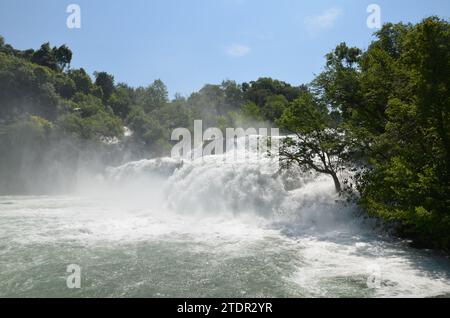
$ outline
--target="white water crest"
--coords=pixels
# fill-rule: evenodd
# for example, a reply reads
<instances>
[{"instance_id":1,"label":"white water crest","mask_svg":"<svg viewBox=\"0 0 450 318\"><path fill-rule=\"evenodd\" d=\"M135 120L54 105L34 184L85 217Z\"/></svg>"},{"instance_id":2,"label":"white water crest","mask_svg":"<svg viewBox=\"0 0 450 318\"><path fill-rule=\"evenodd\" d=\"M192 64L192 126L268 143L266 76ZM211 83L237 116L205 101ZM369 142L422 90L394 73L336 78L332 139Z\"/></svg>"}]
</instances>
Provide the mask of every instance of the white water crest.
<instances>
[{"instance_id":1,"label":"white water crest","mask_svg":"<svg viewBox=\"0 0 450 318\"><path fill-rule=\"evenodd\" d=\"M0 296L171 297L430 297L450 295L450 265L448 260L431 252L412 249L404 242L393 238L376 226L378 222L363 217L355 206L343 202L335 192L332 179L325 175L293 169L280 172L273 158L257 156L252 152L244 159L225 163L224 155L210 156L189 161L164 158L131 162L119 167L106 169L105 175L81 184L76 196L0 197ZM68 264L78 264L82 269L82 285L80 289L67 289L65 282ZM376 284L370 284L374 276L374 267Z\"/></svg>"}]
</instances>

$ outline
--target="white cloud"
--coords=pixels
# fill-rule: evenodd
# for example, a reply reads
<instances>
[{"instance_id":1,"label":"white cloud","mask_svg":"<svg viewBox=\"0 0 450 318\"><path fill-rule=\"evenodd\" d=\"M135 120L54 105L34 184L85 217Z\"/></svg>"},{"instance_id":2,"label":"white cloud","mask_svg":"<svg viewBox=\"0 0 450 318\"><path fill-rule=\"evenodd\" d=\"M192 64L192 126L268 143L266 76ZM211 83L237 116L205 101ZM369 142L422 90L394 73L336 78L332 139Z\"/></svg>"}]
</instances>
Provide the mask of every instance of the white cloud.
<instances>
[{"instance_id":1,"label":"white cloud","mask_svg":"<svg viewBox=\"0 0 450 318\"><path fill-rule=\"evenodd\" d=\"M240 44L232 44L226 48L226 52L229 56L234 57L242 57L247 55L251 52L251 48L248 46Z\"/></svg>"},{"instance_id":2,"label":"white cloud","mask_svg":"<svg viewBox=\"0 0 450 318\"><path fill-rule=\"evenodd\" d=\"M339 17L343 16L343 11L339 8L329 8L320 15L308 17L305 19L305 23L309 32L312 34L315 34L323 30L332 28Z\"/></svg>"}]
</instances>

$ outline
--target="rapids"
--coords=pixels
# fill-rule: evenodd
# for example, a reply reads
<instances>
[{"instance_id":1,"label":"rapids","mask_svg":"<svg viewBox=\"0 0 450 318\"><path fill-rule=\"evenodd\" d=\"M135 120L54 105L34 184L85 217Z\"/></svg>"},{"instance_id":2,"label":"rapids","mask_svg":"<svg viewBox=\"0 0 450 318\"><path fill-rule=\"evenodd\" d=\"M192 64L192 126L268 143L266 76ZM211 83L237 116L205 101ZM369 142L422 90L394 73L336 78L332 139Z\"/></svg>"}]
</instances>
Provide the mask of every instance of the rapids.
<instances>
[{"instance_id":1,"label":"rapids","mask_svg":"<svg viewBox=\"0 0 450 318\"><path fill-rule=\"evenodd\" d=\"M450 295L450 263L447 259L430 251L414 250L405 242L392 237L374 221L363 217L354 206L341 202L329 177L311 172L291 171L280 174L272 158L250 158L225 164L223 156L211 156L191 161L183 161L164 158L132 162L120 167L108 168L103 175L80 184L78 193L65 196L0 196L0 297L299 297L433 297ZM67 268L71 263L81 266L81 289L71 289L66 286Z\"/></svg>"}]
</instances>

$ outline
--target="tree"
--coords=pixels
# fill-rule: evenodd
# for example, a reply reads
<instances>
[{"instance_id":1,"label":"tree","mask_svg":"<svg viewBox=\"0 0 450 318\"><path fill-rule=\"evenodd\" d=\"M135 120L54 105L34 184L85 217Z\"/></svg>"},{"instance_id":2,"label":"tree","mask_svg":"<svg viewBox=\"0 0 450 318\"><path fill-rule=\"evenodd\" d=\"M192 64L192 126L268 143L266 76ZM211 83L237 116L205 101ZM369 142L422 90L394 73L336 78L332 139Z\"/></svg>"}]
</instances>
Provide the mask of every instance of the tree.
<instances>
[{"instance_id":1,"label":"tree","mask_svg":"<svg viewBox=\"0 0 450 318\"><path fill-rule=\"evenodd\" d=\"M96 72L94 73L95 79L95 85L96 85L102 89L103 95L103 102L106 103L113 93L115 89L114 81L114 77L111 75L105 72Z\"/></svg>"},{"instance_id":2,"label":"tree","mask_svg":"<svg viewBox=\"0 0 450 318\"><path fill-rule=\"evenodd\" d=\"M116 115L123 119L126 119L134 103L132 96L133 89L124 84L118 84L108 101L108 103L111 107Z\"/></svg>"},{"instance_id":3,"label":"tree","mask_svg":"<svg viewBox=\"0 0 450 318\"><path fill-rule=\"evenodd\" d=\"M222 110L223 113L231 111L237 111L244 101L244 96L241 85L237 84L235 81L227 80L222 82L221 87L225 95L224 106Z\"/></svg>"},{"instance_id":4,"label":"tree","mask_svg":"<svg viewBox=\"0 0 450 318\"><path fill-rule=\"evenodd\" d=\"M42 44L39 50L32 52L31 57L31 62L44 66L48 67L53 70L62 71L70 64L72 57L72 51L65 45L63 45L58 48L55 47L51 48L49 42ZM29 54L20 54L26 56Z\"/></svg>"},{"instance_id":5,"label":"tree","mask_svg":"<svg viewBox=\"0 0 450 318\"><path fill-rule=\"evenodd\" d=\"M160 80L156 80L151 84L147 88L143 89L138 102L142 105L147 112L151 112L153 110L163 107L168 101L168 93L167 88L164 83Z\"/></svg>"},{"instance_id":6,"label":"tree","mask_svg":"<svg viewBox=\"0 0 450 318\"><path fill-rule=\"evenodd\" d=\"M53 70L55 70L58 68L57 63L54 52L51 48L49 42L42 44L39 50L35 51L31 59L32 62L40 65L48 67Z\"/></svg>"},{"instance_id":7,"label":"tree","mask_svg":"<svg viewBox=\"0 0 450 318\"><path fill-rule=\"evenodd\" d=\"M270 118L268 119L276 120L281 117L288 103L288 101L285 96L281 95L274 95L266 98L265 105L264 103L263 111L265 118Z\"/></svg>"},{"instance_id":8,"label":"tree","mask_svg":"<svg viewBox=\"0 0 450 318\"><path fill-rule=\"evenodd\" d=\"M292 164L296 164L305 169L312 169L320 173L326 174L332 176L336 191L339 193L342 189L338 174L343 167L345 155L345 145L343 132L336 128L332 128L333 119L325 104L317 98L310 92L303 92L299 98L290 103L277 123L282 128L294 134L296 137L287 137L282 141L280 149L280 157L285 168L289 168Z\"/></svg>"},{"instance_id":9,"label":"tree","mask_svg":"<svg viewBox=\"0 0 450 318\"><path fill-rule=\"evenodd\" d=\"M68 73L69 78L72 79L75 84L76 88L76 91L81 92L85 94L90 94L93 87L93 84L91 79L84 69L80 68L81 69L71 69Z\"/></svg>"},{"instance_id":10,"label":"tree","mask_svg":"<svg viewBox=\"0 0 450 318\"><path fill-rule=\"evenodd\" d=\"M217 118L221 115L225 108L225 94L223 90L220 85L214 85L208 84L201 88L198 92L191 94L187 101L187 106L191 109L194 119L202 119L205 126L211 127L215 127L218 123Z\"/></svg>"},{"instance_id":11,"label":"tree","mask_svg":"<svg viewBox=\"0 0 450 318\"><path fill-rule=\"evenodd\" d=\"M259 121L263 121L264 119L261 108L258 107L255 103L251 102L247 102L242 105L241 110L241 116L242 114L244 120L248 120L249 121L254 120Z\"/></svg>"},{"instance_id":12,"label":"tree","mask_svg":"<svg viewBox=\"0 0 450 318\"><path fill-rule=\"evenodd\" d=\"M291 102L300 96L301 92L305 90L304 86L294 87L287 83L269 78L259 78L257 81L253 81L249 83L243 83L242 88L246 102L250 102L256 105L260 108L265 120L274 122L282 114L281 105L284 101ZM279 96L275 98L279 101L275 102L275 101L273 96ZM284 97L282 101L279 98ZM274 109L275 106L278 110Z\"/></svg>"},{"instance_id":13,"label":"tree","mask_svg":"<svg viewBox=\"0 0 450 318\"><path fill-rule=\"evenodd\" d=\"M70 65L72 58L72 51L65 45L63 45L56 49L54 47L54 53L59 70L63 70Z\"/></svg>"},{"instance_id":14,"label":"tree","mask_svg":"<svg viewBox=\"0 0 450 318\"><path fill-rule=\"evenodd\" d=\"M332 104L343 116L343 125L346 129L346 135L355 138L364 149L365 165L363 171L356 179L360 197L359 203L369 214L399 223L399 230L417 244L450 250L450 196L450 159L449 155L450 125L450 63L450 23L432 16L415 25L387 24L376 34L376 39L350 69L343 63L334 63L340 59L332 58L333 64L318 81Z\"/></svg>"}]
</instances>

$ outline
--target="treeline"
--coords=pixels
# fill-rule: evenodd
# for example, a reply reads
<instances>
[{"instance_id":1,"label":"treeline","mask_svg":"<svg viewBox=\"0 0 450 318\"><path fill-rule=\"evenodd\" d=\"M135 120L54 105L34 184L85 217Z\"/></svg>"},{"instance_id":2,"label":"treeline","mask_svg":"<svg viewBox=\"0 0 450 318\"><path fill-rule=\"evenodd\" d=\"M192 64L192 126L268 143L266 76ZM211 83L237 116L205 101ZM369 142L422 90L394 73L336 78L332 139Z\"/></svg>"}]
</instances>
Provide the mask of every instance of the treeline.
<instances>
[{"instance_id":1,"label":"treeline","mask_svg":"<svg viewBox=\"0 0 450 318\"><path fill-rule=\"evenodd\" d=\"M169 100L166 86L159 79L146 87L133 88L123 83L115 83L114 76L104 72L95 72L92 79L83 68L77 69L70 68L72 53L66 46L52 48L47 42L38 50L17 51L0 38L0 123L3 127L26 121L30 124L45 125L47 130L54 129L61 135L70 136L84 140L99 141L114 137L121 138L124 132L122 127L127 126L133 131L133 142L137 145L142 145L141 150L150 150L153 155L165 154L170 148L170 134L175 127L192 127L194 119L203 119L205 126L229 127L238 121L272 121L280 116L288 103L298 98L305 87L294 87L286 83L268 78L261 78L254 82L239 84L233 81L225 81L219 85L207 85L187 98L177 95L173 100Z\"/></svg>"},{"instance_id":2,"label":"treeline","mask_svg":"<svg viewBox=\"0 0 450 318\"><path fill-rule=\"evenodd\" d=\"M166 85L158 79L146 87L133 88L123 83L116 83L113 75L103 72L95 72L92 77L82 68L71 68L72 51L66 46L53 47L47 42L37 50L16 50L0 37L0 150L2 154L0 161L0 192L14 193L33 192L36 188L35 184L29 184L29 179L44 180L50 190L54 189L55 175L63 175L62 179L75 178L79 166L100 167L105 164L118 164L122 161L169 154L172 146L170 139L173 129L180 127L192 128L194 119L202 119L205 126L225 128L252 121L271 121L282 113L285 106L300 96L305 87L294 87L286 83L268 78L262 78L254 82L239 84L233 81L225 81L219 85L207 85L187 98L178 95L169 101ZM132 131L132 136L124 136L124 126Z\"/></svg>"},{"instance_id":3,"label":"treeline","mask_svg":"<svg viewBox=\"0 0 450 318\"><path fill-rule=\"evenodd\" d=\"M352 48L343 43L327 55L324 70L310 84L297 86L269 78L239 84L233 81L225 81L219 85L208 85L186 98L178 95L170 101L165 85L158 79L147 87L132 88L122 83L115 83L113 75L97 71L92 78L83 70L70 68L72 53L66 46L52 47L47 43L37 50L18 51L0 39L0 172L1 180L17 180L17 169L44 161L46 153L54 152L53 158L77 161L87 160L79 149L102 149L102 161L120 160L120 154L131 153L135 157L168 155L171 147L170 134L177 127L192 127L194 119L202 119L205 126L221 128L239 126L254 122L273 123L296 138L287 138L280 149L285 168L294 164L333 176L337 192L353 193L358 203L367 213L397 224L401 234L413 238L417 245L450 250L450 27L447 21L432 16L417 24L386 24L375 34L375 38L367 49ZM346 180L339 179L339 171L354 168L354 176ZM110 146L119 140L128 151L124 152ZM65 144L64 151L55 151L54 142ZM129 127L134 134L124 138L124 126ZM0 182L4 190L8 182Z\"/></svg>"}]
</instances>

